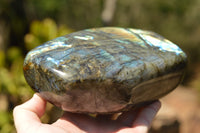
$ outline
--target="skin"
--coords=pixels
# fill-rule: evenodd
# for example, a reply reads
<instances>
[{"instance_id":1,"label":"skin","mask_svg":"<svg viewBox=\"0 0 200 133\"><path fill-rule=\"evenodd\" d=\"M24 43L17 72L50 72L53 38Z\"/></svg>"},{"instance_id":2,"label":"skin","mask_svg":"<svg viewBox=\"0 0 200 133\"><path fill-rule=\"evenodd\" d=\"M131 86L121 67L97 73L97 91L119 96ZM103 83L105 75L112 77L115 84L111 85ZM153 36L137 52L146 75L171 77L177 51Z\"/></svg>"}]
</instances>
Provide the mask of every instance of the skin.
<instances>
[{"instance_id":1,"label":"skin","mask_svg":"<svg viewBox=\"0 0 200 133\"><path fill-rule=\"evenodd\" d=\"M18 133L147 133L153 119L157 113L161 106L160 101L156 101L148 106L137 109L127 112L122 113L116 120L112 120L110 115L99 115L95 118L85 114L80 114L65 112L62 117L55 122L51 124L47 124L41 123L40 119L45 112L46 105L46 101L36 94L28 101L22 104L15 107L13 112L15 125L16 129Z\"/></svg>"}]
</instances>

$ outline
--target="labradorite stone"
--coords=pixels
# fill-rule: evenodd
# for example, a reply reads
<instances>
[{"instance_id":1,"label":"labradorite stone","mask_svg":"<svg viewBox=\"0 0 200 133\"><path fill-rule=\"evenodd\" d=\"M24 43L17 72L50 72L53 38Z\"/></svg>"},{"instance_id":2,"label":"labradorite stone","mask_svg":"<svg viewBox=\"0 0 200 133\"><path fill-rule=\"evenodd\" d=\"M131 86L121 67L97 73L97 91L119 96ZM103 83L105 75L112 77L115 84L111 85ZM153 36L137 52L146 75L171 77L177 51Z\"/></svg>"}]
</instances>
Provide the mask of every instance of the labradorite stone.
<instances>
[{"instance_id":1,"label":"labradorite stone","mask_svg":"<svg viewBox=\"0 0 200 133\"><path fill-rule=\"evenodd\" d=\"M173 90L180 82L183 76L185 65L186 67L186 55L178 46L159 35L153 32L127 28L107 27L109 28L100 28L88 29L80 31L60 37L47 42L40 46L30 51L27 55L24 62L24 75L29 85L45 99L50 102L66 111L84 113L109 113L123 111L127 110L132 107L158 99Z\"/></svg>"}]
</instances>

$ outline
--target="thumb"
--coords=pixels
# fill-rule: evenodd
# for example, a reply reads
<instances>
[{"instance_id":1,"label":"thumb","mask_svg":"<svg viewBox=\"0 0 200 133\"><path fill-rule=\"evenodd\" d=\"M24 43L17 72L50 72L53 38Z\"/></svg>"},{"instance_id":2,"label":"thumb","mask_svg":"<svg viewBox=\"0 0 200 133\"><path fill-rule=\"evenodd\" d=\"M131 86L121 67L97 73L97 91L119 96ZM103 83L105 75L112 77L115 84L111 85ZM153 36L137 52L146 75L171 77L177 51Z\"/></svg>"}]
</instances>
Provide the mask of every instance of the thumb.
<instances>
[{"instance_id":1,"label":"thumb","mask_svg":"<svg viewBox=\"0 0 200 133\"><path fill-rule=\"evenodd\" d=\"M40 125L41 125L40 117L44 114L46 106L46 101L36 94L34 94L32 98L26 102L22 104L15 107L13 113L15 125L18 132L18 133L27 132L29 132L26 130L32 130L30 129L36 128Z\"/></svg>"}]
</instances>

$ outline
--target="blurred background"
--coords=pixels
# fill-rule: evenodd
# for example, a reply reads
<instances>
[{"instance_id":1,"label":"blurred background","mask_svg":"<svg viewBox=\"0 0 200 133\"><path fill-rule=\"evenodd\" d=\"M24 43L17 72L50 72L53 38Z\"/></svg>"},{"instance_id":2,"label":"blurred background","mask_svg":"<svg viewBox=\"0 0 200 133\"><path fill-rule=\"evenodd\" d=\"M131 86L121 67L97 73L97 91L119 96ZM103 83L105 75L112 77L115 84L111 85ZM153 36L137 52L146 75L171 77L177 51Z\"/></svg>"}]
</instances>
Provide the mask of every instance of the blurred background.
<instances>
[{"instance_id":1,"label":"blurred background","mask_svg":"<svg viewBox=\"0 0 200 133\"><path fill-rule=\"evenodd\" d=\"M24 57L29 50L45 42L58 36L64 35L76 31L88 28L107 26L117 26L122 27L137 28L145 30L150 30L160 34L175 43L183 49L188 56L188 65L187 72L180 88L185 91L180 97L184 95L184 98L190 96L185 96L185 94L190 92L192 93L191 97L195 97L195 102L199 103L200 99L200 0L128 0L47 0L0 0L0 132L5 133L14 133L16 132L13 124L12 111L15 106L24 102L32 97L33 92L27 84L24 78L22 69ZM58 110L50 105L48 105L47 114L42 118L44 122L51 123L54 119L52 113ZM195 104L195 110L199 110L199 112L195 113L191 119L198 123L200 120L196 116L200 113L199 104ZM185 102L181 101L179 104L184 105L185 108L188 108ZM178 119L182 118L177 118L177 121L181 124L185 122ZM187 132L182 129L178 132ZM173 102L173 97L169 99ZM181 95L182 91L177 93ZM189 133L191 130L187 129ZM179 95L175 95L176 98Z\"/></svg>"}]
</instances>

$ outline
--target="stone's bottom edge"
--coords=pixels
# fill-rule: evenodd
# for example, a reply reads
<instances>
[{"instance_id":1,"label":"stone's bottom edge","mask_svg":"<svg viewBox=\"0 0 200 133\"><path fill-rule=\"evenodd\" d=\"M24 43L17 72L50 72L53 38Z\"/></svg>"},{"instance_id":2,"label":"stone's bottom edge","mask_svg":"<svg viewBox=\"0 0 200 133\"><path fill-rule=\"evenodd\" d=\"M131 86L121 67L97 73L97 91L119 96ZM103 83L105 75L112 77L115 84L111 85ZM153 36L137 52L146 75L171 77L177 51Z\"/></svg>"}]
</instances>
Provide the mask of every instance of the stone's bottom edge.
<instances>
[{"instance_id":1,"label":"stone's bottom edge","mask_svg":"<svg viewBox=\"0 0 200 133\"><path fill-rule=\"evenodd\" d=\"M51 103L63 109L64 111L77 113L90 114L90 113L95 114L112 114L114 113L127 111L136 108L147 105L148 104L166 95L177 87L178 84L180 83L183 76L183 73L184 72L180 71L175 73L171 73L167 75L161 76L151 80L146 81L140 84L133 88L131 93L131 97L128 102L123 101L123 99L119 99L122 97L116 95L115 99L109 99L109 97L102 96L98 96L101 95L95 89L88 91L79 90L74 92L67 93L60 95L50 92L46 91L40 92L40 95L45 99Z\"/></svg>"}]
</instances>

